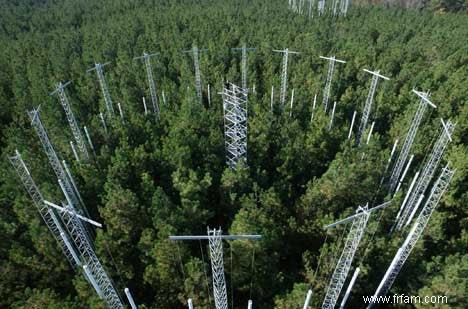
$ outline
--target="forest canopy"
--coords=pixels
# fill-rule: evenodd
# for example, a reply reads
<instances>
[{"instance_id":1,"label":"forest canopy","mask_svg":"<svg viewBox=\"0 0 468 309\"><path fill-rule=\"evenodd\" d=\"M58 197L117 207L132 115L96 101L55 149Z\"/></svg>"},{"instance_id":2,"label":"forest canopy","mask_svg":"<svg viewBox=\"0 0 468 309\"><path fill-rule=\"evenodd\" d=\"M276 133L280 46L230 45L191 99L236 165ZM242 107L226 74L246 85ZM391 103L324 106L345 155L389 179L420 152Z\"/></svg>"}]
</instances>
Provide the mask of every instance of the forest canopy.
<instances>
[{"instance_id":1,"label":"forest canopy","mask_svg":"<svg viewBox=\"0 0 468 309\"><path fill-rule=\"evenodd\" d=\"M427 109L410 152L414 157L400 191L392 198L392 205L371 215L352 265L362 270L347 303L350 308L364 307L362 295L372 295L409 230L388 234L414 174L422 169L442 129L441 118L457 124L431 185L447 162L456 174L391 290L392 294L449 296L446 308L468 307L466 296L468 265L467 243L468 163L468 18L466 14L351 4L347 17L299 15L288 9L288 1L243 0L227 1L125 1L121 0L63 1L3 1L0 5L0 127L1 165L0 186L0 307L25 308L102 308L106 307L82 273L72 268L40 216L9 160L17 148L44 198L57 204L66 201L27 112L40 107L40 119L60 160L66 160L91 219L103 224L103 228L90 227L90 236L98 256L125 304L124 288L129 287L139 308L185 308L190 297L196 308L214 308L208 242L173 242L168 235L206 235L208 228L221 228L224 234L261 234L262 240L229 240L224 242L224 263L230 308L243 308L251 298L255 308L301 308L308 289L313 289L311 307L320 307L349 225L341 225L326 233L324 226L353 214L360 205L374 206L389 200L387 163L395 140L403 142L420 100L411 90L428 91L436 108ZM222 90L227 81L241 85L241 53L232 49L245 45L255 48L247 57L248 105L247 165L234 170L226 166ZM371 138L357 148L354 135L347 139L354 110L360 118L372 77L362 69L377 70L391 79L379 81L368 124L374 123ZM77 161L69 142L75 140L57 94L50 95L57 83L71 81L65 90L80 130L86 125L95 150L86 145L91 159ZM337 102L332 125L321 104L329 63L318 56L334 56L347 62L336 64L329 103ZM153 113L144 62L133 58L146 54L158 53L151 61L160 113ZM106 116L106 105L95 71L86 72L97 63L110 63L102 68L115 109L115 117ZM272 49L299 51L289 57L286 105L279 105L283 56ZM203 99L197 100L192 54L182 52L198 45ZM99 113L104 113L107 128L103 126ZM271 108L271 87L275 104Z\"/></svg>"}]
</instances>

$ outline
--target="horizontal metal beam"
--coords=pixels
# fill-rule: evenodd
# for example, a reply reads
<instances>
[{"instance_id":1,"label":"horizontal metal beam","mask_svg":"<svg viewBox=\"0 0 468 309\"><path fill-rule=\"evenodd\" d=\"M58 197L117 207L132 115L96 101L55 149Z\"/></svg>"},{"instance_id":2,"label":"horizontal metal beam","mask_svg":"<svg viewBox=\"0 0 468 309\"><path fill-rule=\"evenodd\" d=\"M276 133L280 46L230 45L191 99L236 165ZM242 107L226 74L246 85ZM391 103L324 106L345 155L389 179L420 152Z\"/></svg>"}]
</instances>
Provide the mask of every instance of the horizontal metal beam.
<instances>
[{"instance_id":1,"label":"horizontal metal beam","mask_svg":"<svg viewBox=\"0 0 468 309\"><path fill-rule=\"evenodd\" d=\"M429 94L425 92L421 92L414 89L413 88L412 92L419 96L422 99L427 103L434 108L437 108L437 106L428 99L428 96Z\"/></svg>"},{"instance_id":2,"label":"horizontal metal beam","mask_svg":"<svg viewBox=\"0 0 468 309\"><path fill-rule=\"evenodd\" d=\"M377 76L387 80L390 80L390 78L382 75L378 72L372 71L365 69L363 69L364 71Z\"/></svg>"},{"instance_id":3,"label":"horizontal metal beam","mask_svg":"<svg viewBox=\"0 0 468 309\"><path fill-rule=\"evenodd\" d=\"M324 230L327 230L336 226L340 224L346 223L353 220L358 217L363 215L367 212L372 212L388 206L390 205L392 201L391 200L389 201L374 207L368 210L365 210L361 212L331 224L324 227Z\"/></svg>"},{"instance_id":4,"label":"horizontal metal beam","mask_svg":"<svg viewBox=\"0 0 468 309\"><path fill-rule=\"evenodd\" d=\"M248 51L253 51L257 49L255 48L246 48L244 49ZM231 50L243 50L244 48L231 48Z\"/></svg>"},{"instance_id":5,"label":"horizontal metal beam","mask_svg":"<svg viewBox=\"0 0 468 309\"><path fill-rule=\"evenodd\" d=\"M207 235L187 235L185 236L169 236L169 240L203 240L208 239L211 237ZM262 238L262 235L220 235L219 237L222 239L230 240L245 239L258 239Z\"/></svg>"},{"instance_id":6,"label":"horizontal metal beam","mask_svg":"<svg viewBox=\"0 0 468 309\"><path fill-rule=\"evenodd\" d=\"M80 219L89 223L100 228L102 228L102 224L100 223L85 217L80 215L76 213L74 213L67 209L63 207L57 205L53 203L46 200L43 201L45 205L52 207L60 211L61 212L66 212L71 214L74 215Z\"/></svg>"},{"instance_id":7,"label":"horizontal metal beam","mask_svg":"<svg viewBox=\"0 0 468 309\"><path fill-rule=\"evenodd\" d=\"M61 83L61 82L57 84L56 89L52 92L50 94L51 96L63 89L67 87L70 83L71 85L71 81L69 81L64 84Z\"/></svg>"},{"instance_id":8,"label":"horizontal metal beam","mask_svg":"<svg viewBox=\"0 0 468 309\"><path fill-rule=\"evenodd\" d=\"M320 58L333 61L342 63L346 63L346 61L337 59L333 56L334 57L329 57L319 56Z\"/></svg>"},{"instance_id":9,"label":"horizontal metal beam","mask_svg":"<svg viewBox=\"0 0 468 309\"><path fill-rule=\"evenodd\" d=\"M95 66L85 71L88 72L95 70L99 67L101 67L101 68L111 63L112 62L107 62L103 64L95 63Z\"/></svg>"},{"instance_id":10,"label":"horizontal metal beam","mask_svg":"<svg viewBox=\"0 0 468 309\"><path fill-rule=\"evenodd\" d=\"M133 60L144 59L156 56L160 54L159 52L151 54L144 53L142 56L134 57Z\"/></svg>"},{"instance_id":11,"label":"horizontal metal beam","mask_svg":"<svg viewBox=\"0 0 468 309\"><path fill-rule=\"evenodd\" d=\"M193 52L193 49L189 49L191 50L183 50L182 52L184 53L188 53ZM209 49L204 48L206 49L197 49L198 52L204 52L208 50Z\"/></svg>"},{"instance_id":12,"label":"horizontal metal beam","mask_svg":"<svg viewBox=\"0 0 468 309\"><path fill-rule=\"evenodd\" d=\"M273 50L273 52L286 53L297 54L301 53L299 52L287 50Z\"/></svg>"}]
</instances>

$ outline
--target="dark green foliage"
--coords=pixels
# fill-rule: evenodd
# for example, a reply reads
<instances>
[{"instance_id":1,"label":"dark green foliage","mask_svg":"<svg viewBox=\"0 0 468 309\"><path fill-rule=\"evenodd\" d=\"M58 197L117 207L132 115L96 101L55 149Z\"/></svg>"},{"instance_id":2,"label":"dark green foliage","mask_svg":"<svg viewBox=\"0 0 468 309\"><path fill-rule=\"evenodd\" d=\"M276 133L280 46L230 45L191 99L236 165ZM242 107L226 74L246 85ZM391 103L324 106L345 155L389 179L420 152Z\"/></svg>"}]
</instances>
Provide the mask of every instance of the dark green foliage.
<instances>
[{"instance_id":1,"label":"dark green foliage","mask_svg":"<svg viewBox=\"0 0 468 309\"><path fill-rule=\"evenodd\" d=\"M301 306L308 289L314 289L313 307L319 306L343 243L344 225L325 234L323 226L353 213L358 205L382 203L388 188L378 186L395 138L400 138L400 145L419 102L410 89L429 90L438 109L427 112L412 149L416 159L401 190L406 193L410 176L420 169L441 127L439 117L457 122L456 132L443 160L457 170L449 191L433 216L426 231L396 281L392 291L409 295L448 294L450 307L466 307L467 243L468 163L468 89L468 16L376 7L352 7L347 18L307 18L288 11L286 1L122 1L65 1L4 1L0 6L0 99L2 106L0 113L0 307L27 308L103 308L103 304L81 274L73 272L19 182L7 158L18 147L46 199L59 203L64 198L25 112L41 104L41 118L59 158L67 160L92 218L105 226L94 234L96 251L121 294L129 286L137 303L152 308L182 308L190 296L198 308L213 308L208 245L204 242L173 243L167 239L170 234L206 234L206 227L221 227L226 234L263 234L263 240L223 242L229 300L237 308L246 307L248 299L253 298L255 308L295 308ZM235 172L226 168L224 159L223 114L220 92L223 79L240 84L240 55L229 50L244 43L258 49L248 55L248 83L257 89L249 94L248 167ZM362 307L362 295L372 294L406 233L386 237L404 194L398 193L391 207L372 216L353 265L362 268L349 302L351 307ZM87 125L97 151L97 159L80 165L74 161L68 142L73 138L57 98L48 96L58 81L74 81L67 89L73 111L81 126ZM357 148L346 139L353 111L361 112L371 79L362 69L379 69L392 80L380 82L370 119L377 122L370 144ZM124 122L108 119L109 136L105 136L98 114L105 109L95 72L85 73L95 62L112 61L104 70L115 109L120 101L124 111ZM333 129L328 131L329 115L324 115L321 103L327 65L318 55L333 55L348 62L337 65L330 101L338 101ZM152 111L143 63L131 59L144 53L161 52L152 61L162 119L144 115L141 97L147 97L148 108ZM282 56L270 50L285 48L302 52L290 57L289 90L296 89L292 117L288 106L278 107ZM208 50L200 55L204 95L203 106L195 98L192 55L181 53L194 44ZM310 122L313 97L318 94L314 122ZM270 111L270 89L275 85L275 108ZM211 106L207 99L207 84L211 85Z\"/></svg>"}]
</instances>

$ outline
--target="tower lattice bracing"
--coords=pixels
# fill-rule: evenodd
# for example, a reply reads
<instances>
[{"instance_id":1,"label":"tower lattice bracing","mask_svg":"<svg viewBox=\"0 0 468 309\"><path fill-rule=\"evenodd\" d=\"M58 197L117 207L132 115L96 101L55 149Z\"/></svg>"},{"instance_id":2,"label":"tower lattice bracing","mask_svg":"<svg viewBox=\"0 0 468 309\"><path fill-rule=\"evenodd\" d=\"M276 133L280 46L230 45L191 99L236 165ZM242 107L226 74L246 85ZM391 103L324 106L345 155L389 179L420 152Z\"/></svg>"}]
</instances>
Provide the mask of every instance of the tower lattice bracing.
<instances>
[{"instance_id":1,"label":"tower lattice bracing","mask_svg":"<svg viewBox=\"0 0 468 309\"><path fill-rule=\"evenodd\" d=\"M242 88L246 90L247 91L248 90L247 79L247 52L249 51L253 51L256 49L254 48L247 48L245 43L242 47L243 48L234 48L231 50L235 50L239 51L239 49L242 53L241 67L242 83Z\"/></svg>"},{"instance_id":2,"label":"tower lattice bracing","mask_svg":"<svg viewBox=\"0 0 468 309\"><path fill-rule=\"evenodd\" d=\"M248 118L247 101L247 91L232 84L227 84L223 90L222 95L223 99L224 121L225 144L226 152L226 164L233 169L237 169L239 164L243 165L247 165L247 122Z\"/></svg>"},{"instance_id":3,"label":"tower lattice bracing","mask_svg":"<svg viewBox=\"0 0 468 309\"><path fill-rule=\"evenodd\" d=\"M200 102L202 102L202 94L201 75L199 61L199 52L197 47L193 47L194 68L195 72L195 85L198 97Z\"/></svg>"},{"instance_id":4,"label":"tower lattice bracing","mask_svg":"<svg viewBox=\"0 0 468 309\"><path fill-rule=\"evenodd\" d=\"M281 79L281 83L280 102L281 106L283 106L285 102L286 97L287 85L287 81L288 61L288 56L289 54L287 50L285 51L283 58L282 72Z\"/></svg>"},{"instance_id":5,"label":"tower lattice bracing","mask_svg":"<svg viewBox=\"0 0 468 309\"><path fill-rule=\"evenodd\" d=\"M212 230L208 229L208 235L210 254L212 273L213 287L213 291L216 309L226 309L228 308L226 284L224 271L223 252L223 248L221 236L222 232L220 228L219 230L214 229Z\"/></svg>"},{"instance_id":6,"label":"tower lattice bracing","mask_svg":"<svg viewBox=\"0 0 468 309\"><path fill-rule=\"evenodd\" d=\"M202 103L202 91L201 74L199 62L199 53L203 51L206 51L206 49L200 49L196 46L193 46L191 50L184 51L185 53L190 52L193 54L193 58L195 77L195 88L197 93L197 97L200 103Z\"/></svg>"},{"instance_id":7,"label":"tower lattice bracing","mask_svg":"<svg viewBox=\"0 0 468 309\"><path fill-rule=\"evenodd\" d=\"M152 66L151 65L150 58L159 54L150 54L144 53L143 56L134 58L134 60L139 59L143 59L145 66L150 93L152 102L153 110L155 114L159 119L160 116L160 111L158 101L155 84L153 76Z\"/></svg>"},{"instance_id":8,"label":"tower lattice bracing","mask_svg":"<svg viewBox=\"0 0 468 309\"><path fill-rule=\"evenodd\" d=\"M401 229L413 211L414 211L420 197L427 189L442 158L442 156L451 138L451 136L456 126L449 119L446 124L442 121L443 127L439 136L427 161L411 194L409 197L404 209L403 209L400 217L396 223L396 230Z\"/></svg>"},{"instance_id":9,"label":"tower lattice bracing","mask_svg":"<svg viewBox=\"0 0 468 309\"><path fill-rule=\"evenodd\" d=\"M50 94L52 95L58 93L61 104L65 112L68 122L82 158L85 160L89 160L89 155L87 150L83 136L80 130L72 110L68 99L64 90L65 88L70 82L63 84L59 82L56 87L55 91Z\"/></svg>"},{"instance_id":10,"label":"tower lattice bracing","mask_svg":"<svg viewBox=\"0 0 468 309\"><path fill-rule=\"evenodd\" d=\"M59 159L52 145L40 119L39 114L39 110L37 109L28 112L31 119L31 123L37 134L40 140L44 150L55 173L58 179L62 181L64 185L66 192L70 197L74 206L80 206L79 200L67 175L64 169L61 164ZM84 205L81 205L80 213L89 215Z\"/></svg>"},{"instance_id":11,"label":"tower lattice bracing","mask_svg":"<svg viewBox=\"0 0 468 309\"><path fill-rule=\"evenodd\" d=\"M352 224L344 245L344 248L333 273L321 308L334 308L336 304L352 263L355 254L367 224L370 214L367 210L367 205L365 208L359 207L357 212L364 212L364 214L359 216L353 220Z\"/></svg>"},{"instance_id":12,"label":"tower lattice bracing","mask_svg":"<svg viewBox=\"0 0 468 309\"><path fill-rule=\"evenodd\" d=\"M443 169L441 174L435 183L427 200L424 206L406 239L403 245L399 249L375 292L374 297L384 296L388 293L396 278L424 230L434 210L447 189L455 172L446 166ZM372 303L367 306L368 309L373 307L376 303Z\"/></svg>"},{"instance_id":13,"label":"tower lattice bracing","mask_svg":"<svg viewBox=\"0 0 468 309\"><path fill-rule=\"evenodd\" d=\"M320 56L320 58L329 60L328 70L327 75L326 82L324 90L323 99L323 104L325 112L327 112L328 108L328 103L330 95L331 88L331 84L333 76L335 64L335 56L328 58Z\"/></svg>"},{"instance_id":14,"label":"tower lattice bracing","mask_svg":"<svg viewBox=\"0 0 468 309\"><path fill-rule=\"evenodd\" d=\"M367 125L369 118L372 106L374 99L375 93L379 78L382 78L388 80L390 79L378 73L381 71L374 72L364 69L364 71L373 75L372 78L370 87L367 98L365 103L360 122L356 140L357 144L360 145L365 132L367 128Z\"/></svg>"},{"instance_id":15,"label":"tower lattice bracing","mask_svg":"<svg viewBox=\"0 0 468 309\"><path fill-rule=\"evenodd\" d=\"M281 78L280 102L280 103L282 107L283 107L285 103L286 99L287 84L288 68L288 58L289 54L298 54L298 52L291 51L290 52L288 48L284 50L274 50L274 52L278 52L283 53L282 71Z\"/></svg>"},{"instance_id":16,"label":"tower lattice bracing","mask_svg":"<svg viewBox=\"0 0 468 309\"><path fill-rule=\"evenodd\" d=\"M94 67L86 71L89 71L96 70L96 74L97 74L102 93L105 102L107 113L109 117L113 117L114 115L113 103L110 95L104 75L102 68L110 63L108 62L104 64L102 64L96 63Z\"/></svg>"},{"instance_id":17,"label":"tower lattice bracing","mask_svg":"<svg viewBox=\"0 0 468 309\"><path fill-rule=\"evenodd\" d=\"M325 112L328 110L328 102L330 94L331 84L332 79L333 75L334 67L335 62L330 60L328 70L326 83L324 91L323 103Z\"/></svg>"},{"instance_id":18,"label":"tower lattice bracing","mask_svg":"<svg viewBox=\"0 0 468 309\"><path fill-rule=\"evenodd\" d=\"M110 279L106 273L102 265L94 252L92 245L87 235L85 228L76 215L75 208L71 205L64 205L65 209L68 210L60 213L61 218L82 259L83 267L86 267L85 272L91 282L94 280L97 286L93 285L99 295L109 308L124 308L124 307Z\"/></svg>"},{"instance_id":19,"label":"tower lattice bracing","mask_svg":"<svg viewBox=\"0 0 468 309\"><path fill-rule=\"evenodd\" d=\"M412 121L404 142L401 150L392 171L390 179L390 187L389 189L391 194L394 193L396 188L398 184L398 180L402 171L408 156L416 135L421 122L425 111L428 104L435 108L435 105L430 102L428 98L429 94L420 92L413 90L414 93L418 95L421 99L418 108Z\"/></svg>"},{"instance_id":20,"label":"tower lattice bracing","mask_svg":"<svg viewBox=\"0 0 468 309\"><path fill-rule=\"evenodd\" d=\"M65 241L65 238L61 236L60 227L55 223L58 222L54 212L49 209L44 203L44 199L38 187L34 181L18 150L16 150L15 155L8 158L32 200L34 205L53 236L56 240L70 264L75 269L77 265L73 256L73 251L69 250Z\"/></svg>"}]
</instances>

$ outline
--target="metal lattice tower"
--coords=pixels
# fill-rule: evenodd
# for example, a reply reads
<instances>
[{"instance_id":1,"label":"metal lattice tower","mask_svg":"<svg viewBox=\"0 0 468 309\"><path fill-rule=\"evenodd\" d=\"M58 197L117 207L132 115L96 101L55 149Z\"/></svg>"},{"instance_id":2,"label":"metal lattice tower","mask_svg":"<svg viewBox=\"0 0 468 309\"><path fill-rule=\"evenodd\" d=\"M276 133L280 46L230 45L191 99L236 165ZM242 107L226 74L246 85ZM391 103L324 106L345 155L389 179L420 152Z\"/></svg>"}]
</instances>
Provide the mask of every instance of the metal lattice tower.
<instances>
[{"instance_id":1,"label":"metal lattice tower","mask_svg":"<svg viewBox=\"0 0 468 309\"><path fill-rule=\"evenodd\" d=\"M325 112L327 112L328 108L328 103L330 95L331 87L332 80L334 71L335 63L336 62L342 63L346 63L345 61L341 60L335 58L335 56L330 57L326 57L320 56L320 58L330 61L329 62L327 77L325 87L324 89L323 102Z\"/></svg>"},{"instance_id":2,"label":"metal lattice tower","mask_svg":"<svg viewBox=\"0 0 468 309\"><path fill-rule=\"evenodd\" d=\"M346 16L347 14L347 13L349 6L350 1L348 0L341 0L340 7L340 9L341 15Z\"/></svg>"},{"instance_id":3,"label":"metal lattice tower","mask_svg":"<svg viewBox=\"0 0 468 309\"><path fill-rule=\"evenodd\" d=\"M389 201L369 209L367 205L364 207L359 206L355 214L351 216L326 226L324 229L327 230L344 223L352 222L352 224L349 232L341 255L338 261L328 286L326 295L321 308L334 308L339 296L341 290L344 284L357 248L365 230L370 214L375 211L386 207L390 205L392 201Z\"/></svg>"},{"instance_id":4,"label":"metal lattice tower","mask_svg":"<svg viewBox=\"0 0 468 309\"><path fill-rule=\"evenodd\" d=\"M52 211L43 203L44 199L38 187L34 181L18 150L16 150L14 156L9 157L9 160L13 166L16 172L33 202L41 217L56 240L70 264L75 270L77 264L72 251L68 248L65 240L66 238L61 236L61 232L59 226L54 223L59 221L55 217L55 213Z\"/></svg>"},{"instance_id":5,"label":"metal lattice tower","mask_svg":"<svg viewBox=\"0 0 468 309\"><path fill-rule=\"evenodd\" d=\"M289 54L299 54L299 52L291 51L290 52L288 48L284 50L272 50L275 52L283 53L282 73L281 78L281 82L280 103L283 107L286 99L287 84L288 64L288 58Z\"/></svg>"},{"instance_id":6,"label":"metal lattice tower","mask_svg":"<svg viewBox=\"0 0 468 309\"><path fill-rule=\"evenodd\" d=\"M52 203L45 201L39 189L32 178L29 171L21 157L20 153L16 150L15 156L9 157L9 159L16 171L33 202L50 231L59 244L64 254L73 268L83 265L85 273L93 285L96 284L95 288L98 293L110 308L124 308L110 281L96 256L80 219L84 217L77 214L71 204L62 208L55 205L54 207L63 209L66 211L60 211L60 215L68 233L64 230L54 212L47 205L53 205ZM69 203L71 203L70 199L61 180L58 181ZM67 236L70 236L78 251L82 259L79 258ZM95 222L90 219L89 222Z\"/></svg>"},{"instance_id":7,"label":"metal lattice tower","mask_svg":"<svg viewBox=\"0 0 468 309\"><path fill-rule=\"evenodd\" d=\"M314 2L316 1L312 0L309 0L309 6L308 17L313 17L313 10Z\"/></svg>"},{"instance_id":8,"label":"metal lattice tower","mask_svg":"<svg viewBox=\"0 0 468 309\"><path fill-rule=\"evenodd\" d=\"M153 107L154 112L157 116L159 119L160 115L160 111L157 97L155 84L153 76L152 68L150 60L150 58L158 55L160 53L150 54L144 53L143 56L137 57L134 58L134 60L142 59L144 62L146 70L149 88Z\"/></svg>"},{"instance_id":9,"label":"metal lattice tower","mask_svg":"<svg viewBox=\"0 0 468 309\"><path fill-rule=\"evenodd\" d=\"M114 116L114 112L113 105L109 92L107 85L102 68L107 65L111 63L109 62L106 63L102 64L97 63L96 62L94 67L87 70L87 72L89 72L93 70L97 70L96 71L102 92L103 97L106 105L107 113L109 117L113 117Z\"/></svg>"},{"instance_id":10,"label":"metal lattice tower","mask_svg":"<svg viewBox=\"0 0 468 309\"><path fill-rule=\"evenodd\" d=\"M231 240L242 239L260 239L262 235L222 235L221 229L212 229L207 228L208 235L190 236L169 236L169 239L177 241L184 240L208 240L209 242L210 253L212 273L213 291L216 309L227 309L228 307L226 285L224 273L223 252L222 240L225 239Z\"/></svg>"},{"instance_id":11,"label":"metal lattice tower","mask_svg":"<svg viewBox=\"0 0 468 309\"><path fill-rule=\"evenodd\" d=\"M226 285L224 270L223 253L223 249L221 237L222 232L220 228L219 230L214 229L212 230L208 229L210 255L212 272L213 290L215 305L216 309L227 309L228 307Z\"/></svg>"},{"instance_id":12,"label":"metal lattice tower","mask_svg":"<svg viewBox=\"0 0 468 309\"><path fill-rule=\"evenodd\" d=\"M239 51L243 52L242 53L241 72L242 70L242 88L246 90L248 89L247 84L247 52L250 51L254 51L257 49L253 48L247 48L245 42L242 47L243 48L232 48L232 50Z\"/></svg>"},{"instance_id":13,"label":"metal lattice tower","mask_svg":"<svg viewBox=\"0 0 468 309\"><path fill-rule=\"evenodd\" d=\"M325 10L325 0L318 0L318 14L319 16L323 15L323 14Z\"/></svg>"},{"instance_id":14,"label":"metal lattice tower","mask_svg":"<svg viewBox=\"0 0 468 309\"><path fill-rule=\"evenodd\" d=\"M371 109L374 99L374 97L379 78L382 78L386 80L390 79L378 73L381 71L375 71L375 72L364 69L364 71L373 75L372 78L371 85L369 91L363 111L359 127L356 140L357 144L360 145L363 136L366 129L370 114Z\"/></svg>"},{"instance_id":15,"label":"metal lattice tower","mask_svg":"<svg viewBox=\"0 0 468 309\"><path fill-rule=\"evenodd\" d=\"M427 93L415 91L414 88L412 91L421 98L418 108L412 121L404 142L396 162L393 168L392 173L390 178L390 182L389 193L393 194L398 184L398 180L402 171L408 156L416 135L420 124L427 106L428 105L433 106L431 107L436 108L436 106L428 100L429 94Z\"/></svg>"},{"instance_id":16,"label":"metal lattice tower","mask_svg":"<svg viewBox=\"0 0 468 309\"><path fill-rule=\"evenodd\" d=\"M77 216L74 208L64 188L63 184L59 179L59 183L67 199L68 205L64 205L65 211L60 213L61 218L78 251L81 256L84 270L86 275L98 294L103 300L109 308L124 308L124 307L111 281L97 257L90 241L88 237L84 226Z\"/></svg>"},{"instance_id":17,"label":"metal lattice tower","mask_svg":"<svg viewBox=\"0 0 468 309\"><path fill-rule=\"evenodd\" d=\"M53 94L58 93L61 104L65 112L68 122L77 145L80 152L84 160L89 160L89 155L85 143L84 139L78 125L73 113L68 99L64 90L66 86L70 84L70 82L63 84L60 82L56 85L56 89L49 95L55 95Z\"/></svg>"},{"instance_id":18,"label":"metal lattice tower","mask_svg":"<svg viewBox=\"0 0 468 309\"><path fill-rule=\"evenodd\" d=\"M441 174L435 183L427 200L424 206L406 239L403 245L399 249L374 294L374 299L379 296L384 296L388 293L396 278L424 230L433 212L447 189L454 173L447 165L443 169ZM376 304L370 303L367 308L370 309Z\"/></svg>"},{"instance_id":19,"label":"metal lattice tower","mask_svg":"<svg viewBox=\"0 0 468 309\"><path fill-rule=\"evenodd\" d=\"M70 197L74 206L80 205L79 200L67 175L64 169L61 164L59 159L52 145L40 119L39 114L39 108L34 110L27 112L31 119L31 123L37 134L40 140L44 150L55 173L58 179L64 183L65 190ZM81 205L80 213L89 215L85 206Z\"/></svg>"},{"instance_id":20,"label":"metal lattice tower","mask_svg":"<svg viewBox=\"0 0 468 309\"><path fill-rule=\"evenodd\" d=\"M247 99L247 91L232 84L227 84L224 88L222 94L223 99L224 121L225 144L226 152L226 162L228 166L235 170L239 163L243 165L247 165L247 122L248 118Z\"/></svg>"},{"instance_id":21,"label":"metal lattice tower","mask_svg":"<svg viewBox=\"0 0 468 309\"><path fill-rule=\"evenodd\" d=\"M399 221L395 222L396 226L396 230L400 230L415 208L419 198L426 191L435 172L442 158L442 156L448 144L451 140L451 136L456 126L449 119L446 124L441 119L443 128L423 169L413 191L407 201L405 208L403 210Z\"/></svg>"},{"instance_id":22,"label":"metal lattice tower","mask_svg":"<svg viewBox=\"0 0 468 309\"><path fill-rule=\"evenodd\" d=\"M322 308L334 308L351 266L354 256L365 230L370 213L365 206L365 208L359 207L356 213L362 212L362 215L353 220L349 233L345 242L344 248L335 268L329 284L327 290L322 306Z\"/></svg>"},{"instance_id":23,"label":"metal lattice tower","mask_svg":"<svg viewBox=\"0 0 468 309\"><path fill-rule=\"evenodd\" d=\"M200 103L202 103L202 91L201 74L199 62L199 53L207 50L205 49L198 49L198 47L194 45L191 50L185 51L183 52L192 52L193 56L194 65L195 77L195 86L198 98Z\"/></svg>"}]
</instances>

